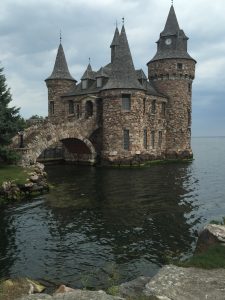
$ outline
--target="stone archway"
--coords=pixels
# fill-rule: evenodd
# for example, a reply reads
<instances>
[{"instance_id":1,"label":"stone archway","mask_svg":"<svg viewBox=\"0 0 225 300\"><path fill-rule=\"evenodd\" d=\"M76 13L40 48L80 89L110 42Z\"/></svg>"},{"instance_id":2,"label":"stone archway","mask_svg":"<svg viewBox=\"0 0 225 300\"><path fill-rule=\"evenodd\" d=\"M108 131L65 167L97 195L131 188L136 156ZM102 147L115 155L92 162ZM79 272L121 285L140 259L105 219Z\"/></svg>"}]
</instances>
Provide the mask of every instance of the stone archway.
<instances>
[{"instance_id":1,"label":"stone archway","mask_svg":"<svg viewBox=\"0 0 225 300\"><path fill-rule=\"evenodd\" d=\"M81 125L80 128L73 123L68 123L61 124L55 124L49 123L39 129L39 131L31 141L27 144L27 148L23 150L21 162L24 165L29 165L36 162L38 158L45 149L49 148L56 143L65 140L69 139L73 139L81 141L89 151L89 161L94 164L96 157L96 151L92 143L89 139L85 137L90 133L85 131Z\"/></svg>"}]
</instances>

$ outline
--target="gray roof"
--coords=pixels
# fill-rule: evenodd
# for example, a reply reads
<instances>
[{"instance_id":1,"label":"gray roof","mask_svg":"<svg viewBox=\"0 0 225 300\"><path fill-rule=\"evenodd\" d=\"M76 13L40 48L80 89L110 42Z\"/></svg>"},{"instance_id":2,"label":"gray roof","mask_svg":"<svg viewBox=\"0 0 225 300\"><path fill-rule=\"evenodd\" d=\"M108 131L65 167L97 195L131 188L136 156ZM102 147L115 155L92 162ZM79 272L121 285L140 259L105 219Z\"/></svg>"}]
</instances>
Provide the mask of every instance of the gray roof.
<instances>
[{"instance_id":1,"label":"gray roof","mask_svg":"<svg viewBox=\"0 0 225 300\"><path fill-rule=\"evenodd\" d=\"M96 78L103 77L108 78L109 77L109 73L108 75L109 69L108 72L107 73L107 68L106 67L104 68L102 67L98 70L100 71L97 71L95 76Z\"/></svg>"},{"instance_id":2,"label":"gray roof","mask_svg":"<svg viewBox=\"0 0 225 300\"><path fill-rule=\"evenodd\" d=\"M140 70L136 70L136 74L138 79L141 80L147 80L147 77L142 69L138 69Z\"/></svg>"},{"instance_id":3,"label":"gray roof","mask_svg":"<svg viewBox=\"0 0 225 300\"><path fill-rule=\"evenodd\" d=\"M89 79L94 80L95 78L95 72L93 71L91 66L90 63L89 63L86 70L81 78L81 80L85 79Z\"/></svg>"},{"instance_id":4,"label":"gray roof","mask_svg":"<svg viewBox=\"0 0 225 300\"><path fill-rule=\"evenodd\" d=\"M175 11L173 5L172 5L169 12L165 26L163 31L161 32L159 41L157 42L158 46L157 52L154 57L150 61L148 64L153 61L155 61L163 59L184 59L195 60L188 54L187 49L187 43L188 37L187 37L182 29L180 29L177 19ZM175 41L171 46L166 46L165 48L165 41L167 37L170 38Z\"/></svg>"},{"instance_id":5,"label":"gray roof","mask_svg":"<svg viewBox=\"0 0 225 300\"><path fill-rule=\"evenodd\" d=\"M119 31L117 27L116 27L113 39L110 47L114 46L118 46L119 44Z\"/></svg>"},{"instance_id":6,"label":"gray roof","mask_svg":"<svg viewBox=\"0 0 225 300\"><path fill-rule=\"evenodd\" d=\"M63 79L76 81L71 75L69 71L63 48L61 43L60 43L57 54L53 71L52 74L45 80Z\"/></svg>"},{"instance_id":7,"label":"gray roof","mask_svg":"<svg viewBox=\"0 0 225 300\"><path fill-rule=\"evenodd\" d=\"M115 52L115 57L111 65L111 75L108 81L104 87L103 86L103 90L110 89L124 88L127 89L138 89L142 90L144 88L143 87L139 82L137 78L130 50L126 34L124 26L123 25L119 38L119 44L117 47L116 54Z\"/></svg>"},{"instance_id":8,"label":"gray roof","mask_svg":"<svg viewBox=\"0 0 225 300\"><path fill-rule=\"evenodd\" d=\"M177 34L180 29L179 26L176 15L173 5L172 5L169 12L165 26L164 30L163 31L161 34L161 36L164 36Z\"/></svg>"}]
</instances>

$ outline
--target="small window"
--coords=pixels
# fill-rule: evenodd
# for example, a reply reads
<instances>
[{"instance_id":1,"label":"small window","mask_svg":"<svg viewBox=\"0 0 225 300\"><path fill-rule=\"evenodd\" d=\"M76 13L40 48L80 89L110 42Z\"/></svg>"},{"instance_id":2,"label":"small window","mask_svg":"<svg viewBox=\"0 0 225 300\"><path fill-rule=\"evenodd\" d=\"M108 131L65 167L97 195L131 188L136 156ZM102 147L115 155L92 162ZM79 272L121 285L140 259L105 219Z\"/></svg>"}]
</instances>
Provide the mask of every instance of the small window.
<instances>
[{"instance_id":1,"label":"small window","mask_svg":"<svg viewBox=\"0 0 225 300\"><path fill-rule=\"evenodd\" d=\"M76 118L79 119L80 117L80 106L78 103L76 106Z\"/></svg>"},{"instance_id":2,"label":"small window","mask_svg":"<svg viewBox=\"0 0 225 300\"><path fill-rule=\"evenodd\" d=\"M164 102L162 102L161 107L161 112L162 116L165 116L166 114L166 103Z\"/></svg>"},{"instance_id":3,"label":"small window","mask_svg":"<svg viewBox=\"0 0 225 300\"><path fill-rule=\"evenodd\" d=\"M145 127L143 134L144 132L144 137L143 141L144 145L144 147L146 150L148 146L147 135L147 130Z\"/></svg>"},{"instance_id":4,"label":"small window","mask_svg":"<svg viewBox=\"0 0 225 300\"><path fill-rule=\"evenodd\" d=\"M102 87L102 77L98 77L100 78L97 78L97 87L99 87L97 88Z\"/></svg>"},{"instance_id":5,"label":"small window","mask_svg":"<svg viewBox=\"0 0 225 300\"><path fill-rule=\"evenodd\" d=\"M154 114L156 113L156 100L153 100L152 103L151 109L151 113Z\"/></svg>"},{"instance_id":6,"label":"small window","mask_svg":"<svg viewBox=\"0 0 225 300\"><path fill-rule=\"evenodd\" d=\"M146 109L146 98L144 98L143 101L143 112L145 115Z\"/></svg>"},{"instance_id":7,"label":"small window","mask_svg":"<svg viewBox=\"0 0 225 300\"><path fill-rule=\"evenodd\" d=\"M123 133L124 145L124 150L129 150L130 144L129 130L128 129L124 129Z\"/></svg>"},{"instance_id":8,"label":"small window","mask_svg":"<svg viewBox=\"0 0 225 300\"><path fill-rule=\"evenodd\" d=\"M181 63L177 63L177 68L178 70L182 70L183 68L183 64Z\"/></svg>"},{"instance_id":9,"label":"small window","mask_svg":"<svg viewBox=\"0 0 225 300\"><path fill-rule=\"evenodd\" d=\"M82 80L82 89L87 89L87 79L83 79L85 80Z\"/></svg>"},{"instance_id":10,"label":"small window","mask_svg":"<svg viewBox=\"0 0 225 300\"><path fill-rule=\"evenodd\" d=\"M153 130L151 133L151 146L153 150L155 147L155 133Z\"/></svg>"},{"instance_id":11,"label":"small window","mask_svg":"<svg viewBox=\"0 0 225 300\"><path fill-rule=\"evenodd\" d=\"M69 114L74 114L74 104L73 100L69 100Z\"/></svg>"},{"instance_id":12,"label":"small window","mask_svg":"<svg viewBox=\"0 0 225 300\"><path fill-rule=\"evenodd\" d=\"M191 112L192 111L188 110L188 127L191 127Z\"/></svg>"},{"instance_id":13,"label":"small window","mask_svg":"<svg viewBox=\"0 0 225 300\"><path fill-rule=\"evenodd\" d=\"M55 110L54 112L55 109L54 106L54 101L50 101L50 115L54 115Z\"/></svg>"},{"instance_id":14,"label":"small window","mask_svg":"<svg viewBox=\"0 0 225 300\"><path fill-rule=\"evenodd\" d=\"M188 92L191 93L192 91L192 83L188 83Z\"/></svg>"},{"instance_id":15,"label":"small window","mask_svg":"<svg viewBox=\"0 0 225 300\"><path fill-rule=\"evenodd\" d=\"M159 131L158 141L158 145L160 149L162 145L162 131Z\"/></svg>"},{"instance_id":16,"label":"small window","mask_svg":"<svg viewBox=\"0 0 225 300\"><path fill-rule=\"evenodd\" d=\"M92 116L93 116L93 105L92 101L87 101L85 105L85 117L88 118Z\"/></svg>"},{"instance_id":17,"label":"small window","mask_svg":"<svg viewBox=\"0 0 225 300\"><path fill-rule=\"evenodd\" d=\"M122 94L122 110L125 111L130 111L131 109L131 95L129 94Z\"/></svg>"}]
</instances>

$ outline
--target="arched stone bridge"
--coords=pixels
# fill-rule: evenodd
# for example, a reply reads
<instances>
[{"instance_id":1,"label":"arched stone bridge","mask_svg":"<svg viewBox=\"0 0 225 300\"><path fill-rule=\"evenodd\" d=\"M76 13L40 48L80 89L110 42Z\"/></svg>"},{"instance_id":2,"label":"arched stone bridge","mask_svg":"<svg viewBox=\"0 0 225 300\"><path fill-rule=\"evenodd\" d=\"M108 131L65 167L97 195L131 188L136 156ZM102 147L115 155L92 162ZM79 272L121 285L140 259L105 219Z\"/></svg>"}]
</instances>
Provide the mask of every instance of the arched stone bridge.
<instances>
[{"instance_id":1,"label":"arched stone bridge","mask_svg":"<svg viewBox=\"0 0 225 300\"><path fill-rule=\"evenodd\" d=\"M23 147L18 149L19 141L19 137L14 137L11 147L17 150L21 155L21 159L20 164L24 165L28 165L36 162L38 158L45 149L49 148L58 142L68 141L69 139L78 141L88 150L89 156L89 161L94 162L97 154L94 146L90 139L91 135L99 128L98 123L96 120L96 116L93 116L86 119L85 118L71 121L65 121L51 122L47 120L38 124L32 126L26 129L23 134Z\"/></svg>"}]
</instances>

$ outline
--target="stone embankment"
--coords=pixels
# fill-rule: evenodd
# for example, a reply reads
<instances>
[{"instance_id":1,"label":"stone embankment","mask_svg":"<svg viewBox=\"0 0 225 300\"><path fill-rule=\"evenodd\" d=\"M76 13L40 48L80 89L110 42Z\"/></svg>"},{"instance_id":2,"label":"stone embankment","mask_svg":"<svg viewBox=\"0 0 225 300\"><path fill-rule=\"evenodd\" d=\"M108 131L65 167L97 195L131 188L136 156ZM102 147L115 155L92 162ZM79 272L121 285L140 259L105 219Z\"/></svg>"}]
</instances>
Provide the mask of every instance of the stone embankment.
<instances>
[{"instance_id":1,"label":"stone embankment","mask_svg":"<svg viewBox=\"0 0 225 300\"><path fill-rule=\"evenodd\" d=\"M49 187L47 181L47 174L44 170L44 165L39 163L36 163L36 164L29 167L30 171L29 173L28 171L28 177L26 183L22 184L18 184L13 180L4 181L0 187L0 197L5 200L4 202L21 200L27 196L31 196L34 194L41 193L49 190Z\"/></svg>"}]
</instances>

